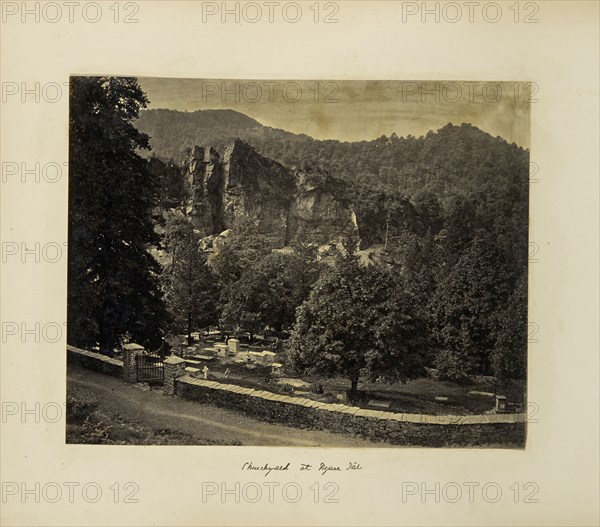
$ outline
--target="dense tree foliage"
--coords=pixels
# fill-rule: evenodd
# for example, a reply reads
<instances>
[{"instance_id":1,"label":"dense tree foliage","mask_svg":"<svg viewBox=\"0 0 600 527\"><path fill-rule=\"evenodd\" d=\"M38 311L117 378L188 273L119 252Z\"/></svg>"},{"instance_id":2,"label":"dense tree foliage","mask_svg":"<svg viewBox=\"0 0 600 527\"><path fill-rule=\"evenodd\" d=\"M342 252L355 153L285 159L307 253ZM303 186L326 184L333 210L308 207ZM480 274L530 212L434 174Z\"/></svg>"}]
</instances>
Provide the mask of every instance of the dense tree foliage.
<instances>
[{"instance_id":1,"label":"dense tree foliage","mask_svg":"<svg viewBox=\"0 0 600 527\"><path fill-rule=\"evenodd\" d=\"M528 328L527 322L528 318L527 303L527 273L523 273L519 278L505 306L497 312L496 345L491 358L492 368L497 380L502 383L512 379L524 379L526 375L526 369L527 365L525 349L528 338L527 332Z\"/></svg>"},{"instance_id":2,"label":"dense tree foliage","mask_svg":"<svg viewBox=\"0 0 600 527\"><path fill-rule=\"evenodd\" d=\"M154 152L162 159L166 160L171 159L178 163L183 161L188 152L198 145L203 146L212 146L220 152L237 137L243 137L245 132L249 132L262 126L258 122L243 114L232 110L206 110L195 112L183 112L171 110L155 109L142 111L136 124L138 128L153 138L152 144Z\"/></svg>"},{"instance_id":3,"label":"dense tree foliage","mask_svg":"<svg viewBox=\"0 0 600 527\"><path fill-rule=\"evenodd\" d=\"M138 155L137 150L149 148L148 137L133 126L132 122L149 102L134 78L78 77L72 79L70 87L69 200L68 342L82 346L99 346L102 352L110 354L124 336L128 336L141 344L156 345L160 340L165 312L158 281L160 268L148 251L150 245L158 242L151 213L158 201L158 185L145 160Z\"/></svg>"},{"instance_id":4,"label":"dense tree foliage","mask_svg":"<svg viewBox=\"0 0 600 527\"><path fill-rule=\"evenodd\" d=\"M153 176L158 181L159 189L159 202L160 206L163 210L167 210L180 207L185 202L186 196L186 182L184 177L182 176L180 168L172 162L164 163L154 156L149 159L149 169Z\"/></svg>"},{"instance_id":5,"label":"dense tree foliage","mask_svg":"<svg viewBox=\"0 0 600 527\"><path fill-rule=\"evenodd\" d=\"M480 228L494 231L500 244L514 251L512 256L519 265L525 265L527 253L522 250L527 241L529 152L498 137L494 137L469 124L449 125L420 137L383 137L371 141L345 142L334 140L320 140L264 126L244 115L233 111L215 111L181 112L166 110L149 110L141 113L137 126L150 135L155 154L164 160L182 161L187 149L195 145L211 145L220 150L239 136L263 154L289 166L311 166L327 172L336 179L346 182L344 197L355 209L363 244L384 243L387 226L398 229L407 227L422 236L430 227L434 235L440 230L442 209L459 206L455 202L460 196L475 212L475 223L469 229L473 231ZM429 209L436 200L438 209Z\"/></svg>"},{"instance_id":6,"label":"dense tree foliage","mask_svg":"<svg viewBox=\"0 0 600 527\"><path fill-rule=\"evenodd\" d=\"M290 362L297 370L327 376L344 376L350 380L351 394L355 396L360 377L375 380L404 380L423 374L426 361L423 343L424 323L418 316L414 301L401 277L389 268L376 265L364 266L351 254L339 255L335 264L325 271L312 290L308 299L298 310L297 319L288 344Z\"/></svg>"},{"instance_id":7,"label":"dense tree foliage","mask_svg":"<svg viewBox=\"0 0 600 527\"><path fill-rule=\"evenodd\" d=\"M495 347L495 319L497 310L506 304L510 293L509 270L503 261L502 256L485 232L480 232L445 277L439 281L431 304L434 317L433 332L443 348L435 364L451 378L457 378L475 373L492 374L491 356Z\"/></svg>"},{"instance_id":8,"label":"dense tree foliage","mask_svg":"<svg viewBox=\"0 0 600 527\"><path fill-rule=\"evenodd\" d=\"M280 334L289 330L295 321L296 308L306 300L319 273L315 251L296 251L290 253L275 252L267 255L246 269L238 281L225 288L222 300L222 311L221 322L224 327L236 334L243 332L253 334L266 330L271 330Z\"/></svg>"},{"instance_id":9,"label":"dense tree foliage","mask_svg":"<svg viewBox=\"0 0 600 527\"><path fill-rule=\"evenodd\" d=\"M284 332L293 327L291 344L293 363L299 370L347 376L355 383L358 376L406 378L419 373L424 365L437 368L441 376L459 381L473 374L495 375L500 380L524 377L526 370L528 223L528 151L467 124L449 125L418 138L393 136L359 142L321 141L264 126L236 111L180 112L144 111L136 125L151 136L156 155L168 164L156 170L161 182L161 205L165 208L181 206L185 187L175 169L190 147L211 145L221 151L236 137L241 137L262 154L303 171L318 174L320 185L327 184L337 199L350 204L357 217L361 249L381 247L375 265L359 266L349 254L328 266L320 278L314 254L308 258L298 252L272 253L266 238L259 234L253 218L244 218L214 241L216 254L209 261L220 288L219 322L230 331L255 333L270 329Z\"/></svg>"},{"instance_id":10,"label":"dense tree foliage","mask_svg":"<svg viewBox=\"0 0 600 527\"><path fill-rule=\"evenodd\" d=\"M175 333L183 332L187 333L188 343L192 343L192 331L209 326L217 321L217 314L216 307L218 299L218 289L215 276L211 272L207 263L207 256L201 245L202 235L194 229L188 217L174 211L169 214L164 228L163 243L170 257L163 271L163 285L168 309L173 321L171 331Z\"/></svg>"},{"instance_id":11,"label":"dense tree foliage","mask_svg":"<svg viewBox=\"0 0 600 527\"><path fill-rule=\"evenodd\" d=\"M255 334L268 329L280 333L288 331L295 320L295 310L306 298L318 275L316 248L298 242L286 252L272 252L267 238L259 233L257 223L251 219L242 217L217 245L216 253L211 260L211 266L221 285L220 307L221 311L220 325L235 334L246 333Z\"/></svg>"},{"instance_id":12,"label":"dense tree foliage","mask_svg":"<svg viewBox=\"0 0 600 527\"><path fill-rule=\"evenodd\" d=\"M242 216L235 221L232 229L224 232L215 242L215 254L211 261L211 266L223 288L239 281L245 271L250 268L259 260L271 252L271 248L266 237L259 233L258 222L251 218Z\"/></svg>"}]
</instances>

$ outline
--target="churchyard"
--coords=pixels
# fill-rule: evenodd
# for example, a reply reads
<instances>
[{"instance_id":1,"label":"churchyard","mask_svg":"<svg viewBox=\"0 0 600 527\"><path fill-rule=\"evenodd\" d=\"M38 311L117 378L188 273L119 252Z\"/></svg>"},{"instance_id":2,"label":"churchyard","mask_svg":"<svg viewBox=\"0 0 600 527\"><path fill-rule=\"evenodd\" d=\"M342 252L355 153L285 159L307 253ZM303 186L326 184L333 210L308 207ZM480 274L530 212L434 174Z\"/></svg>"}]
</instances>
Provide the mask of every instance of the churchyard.
<instances>
[{"instance_id":1,"label":"churchyard","mask_svg":"<svg viewBox=\"0 0 600 527\"><path fill-rule=\"evenodd\" d=\"M360 382L358 399L353 401L348 400L349 381L340 377L328 378L316 375L298 374L286 365L286 355L281 342L273 338L229 338L218 330L192 333L193 343L189 346L187 337L183 335L169 336L163 352L165 359L171 353L185 360L185 374L200 379L271 392L275 394L309 399L325 403L338 403L397 413L418 413L436 415L469 414L483 414L526 411L523 401L524 386L522 382L517 382L497 388L492 377L477 376L463 385L437 379L435 370L429 370L428 376L405 382ZM139 381L157 384L152 376L145 380L142 375Z\"/></svg>"}]
</instances>

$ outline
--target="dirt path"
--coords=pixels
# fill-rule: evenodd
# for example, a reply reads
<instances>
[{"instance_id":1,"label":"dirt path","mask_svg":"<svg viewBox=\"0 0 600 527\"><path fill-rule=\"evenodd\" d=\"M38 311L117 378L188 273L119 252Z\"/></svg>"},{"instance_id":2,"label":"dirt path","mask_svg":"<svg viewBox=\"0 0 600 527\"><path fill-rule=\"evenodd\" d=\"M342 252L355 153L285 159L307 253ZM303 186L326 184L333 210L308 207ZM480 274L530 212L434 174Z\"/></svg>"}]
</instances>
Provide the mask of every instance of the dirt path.
<instances>
[{"instance_id":1,"label":"dirt path","mask_svg":"<svg viewBox=\"0 0 600 527\"><path fill-rule=\"evenodd\" d=\"M158 391L145 389L138 385L129 385L119 379L70 365L67 374L68 386L85 391L98 405L98 409L108 415L121 417L130 422L152 429L172 429L188 434L198 439L198 444L205 444L206 440L236 442L250 446L351 447L385 447L389 445L327 432L292 428L281 425L266 423L244 416L232 411L164 395Z\"/></svg>"}]
</instances>

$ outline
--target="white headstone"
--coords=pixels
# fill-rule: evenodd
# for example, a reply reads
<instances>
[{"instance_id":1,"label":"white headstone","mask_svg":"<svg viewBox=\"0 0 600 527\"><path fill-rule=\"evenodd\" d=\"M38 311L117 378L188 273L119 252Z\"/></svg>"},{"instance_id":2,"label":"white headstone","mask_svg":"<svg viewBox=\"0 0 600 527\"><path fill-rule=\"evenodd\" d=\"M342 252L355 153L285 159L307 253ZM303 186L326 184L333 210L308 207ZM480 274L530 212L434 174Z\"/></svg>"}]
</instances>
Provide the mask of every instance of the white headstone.
<instances>
[{"instance_id":1,"label":"white headstone","mask_svg":"<svg viewBox=\"0 0 600 527\"><path fill-rule=\"evenodd\" d=\"M229 351L231 354L235 354L238 352L238 348L239 342L237 339L230 338L227 343L228 345Z\"/></svg>"}]
</instances>

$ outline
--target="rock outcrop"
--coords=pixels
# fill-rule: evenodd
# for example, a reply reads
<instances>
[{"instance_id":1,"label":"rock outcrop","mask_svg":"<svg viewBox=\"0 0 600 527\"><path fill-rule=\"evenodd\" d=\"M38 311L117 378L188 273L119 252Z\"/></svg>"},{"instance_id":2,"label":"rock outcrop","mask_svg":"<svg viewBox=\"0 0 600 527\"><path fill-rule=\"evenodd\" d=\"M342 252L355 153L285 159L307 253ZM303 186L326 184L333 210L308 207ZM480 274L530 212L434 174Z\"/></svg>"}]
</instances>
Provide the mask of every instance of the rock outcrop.
<instances>
[{"instance_id":1,"label":"rock outcrop","mask_svg":"<svg viewBox=\"0 0 600 527\"><path fill-rule=\"evenodd\" d=\"M186 203L186 210L193 218L196 225L202 228L209 234L218 234L225 229L223 218L223 169L218 152L211 147L202 148L196 145L184 161L184 172L188 191Z\"/></svg>"},{"instance_id":2,"label":"rock outcrop","mask_svg":"<svg viewBox=\"0 0 600 527\"><path fill-rule=\"evenodd\" d=\"M296 187L294 174L281 164L258 153L249 144L237 139L233 144L228 146L225 150L223 162L224 206L224 224L231 228L239 215L245 215L257 220L259 232L267 236L274 247L283 247L289 242L287 225L289 212L294 200Z\"/></svg>"},{"instance_id":3,"label":"rock outcrop","mask_svg":"<svg viewBox=\"0 0 600 527\"><path fill-rule=\"evenodd\" d=\"M327 174L315 173L297 172L295 199L289 212L288 223L288 238L300 237L305 241L321 245L337 239L340 235L358 230L355 214L349 205L336 196L336 181Z\"/></svg>"},{"instance_id":4,"label":"rock outcrop","mask_svg":"<svg viewBox=\"0 0 600 527\"><path fill-rule=\"evenodd\" d=\"M238 139L225 148L223 159L213 147L194 147L187 156L180 170L184 197L180 203L192 218L196 227L211 236L215 236L232 227L240 216L246 216L256 220L260 232L267 237L274 248L284 247L300 237L305 241L320 244L324 244L335 240L348 233L357 231L356 218L352 209L336 192L337 181L329 175L319 172L297 171L262 155L245 142Z\"/></svg>"}]
</instances>

